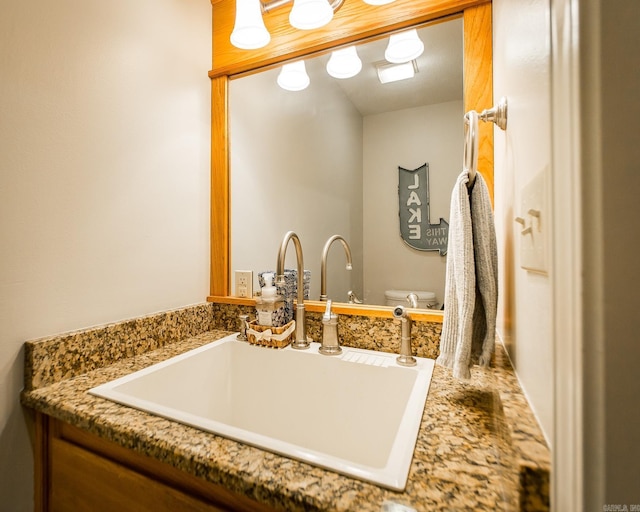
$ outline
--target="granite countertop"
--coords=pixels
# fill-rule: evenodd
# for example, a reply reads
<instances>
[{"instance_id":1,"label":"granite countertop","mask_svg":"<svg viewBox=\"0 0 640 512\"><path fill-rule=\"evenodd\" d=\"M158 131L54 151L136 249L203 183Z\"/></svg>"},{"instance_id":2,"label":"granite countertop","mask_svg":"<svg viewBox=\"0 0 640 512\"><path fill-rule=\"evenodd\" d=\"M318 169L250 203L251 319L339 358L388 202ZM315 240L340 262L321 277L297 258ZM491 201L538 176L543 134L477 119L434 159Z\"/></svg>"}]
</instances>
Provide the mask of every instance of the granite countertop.
<instances>
[{"instance_id":1,"label":"granite countertop","mask_svg":"<svg viewBox=\"0 0 640 512\"><path fill-rule=\"evenodd\" d=\"M544 510L548 505L549 453L501 346L497 347L495 367L487 370L474 368L472 381L462 383L452 378L449 370L436 366L434 371L405 492L396 492L268 452L87 394L91 388L230 334L227 330L213 329L143 353L121 359L112 364L37 387L28 385L21 396L24 405L211 482L219 484L279 510L296 511L326 510L345 511L379 511L386 500L413 506L417 510ZM37 346L41 358L47 347ZM33 346L27 350L28 360L35 350ZM26 367L26 377L28 382L30 369Z\"/></svg>"}]
</instances>

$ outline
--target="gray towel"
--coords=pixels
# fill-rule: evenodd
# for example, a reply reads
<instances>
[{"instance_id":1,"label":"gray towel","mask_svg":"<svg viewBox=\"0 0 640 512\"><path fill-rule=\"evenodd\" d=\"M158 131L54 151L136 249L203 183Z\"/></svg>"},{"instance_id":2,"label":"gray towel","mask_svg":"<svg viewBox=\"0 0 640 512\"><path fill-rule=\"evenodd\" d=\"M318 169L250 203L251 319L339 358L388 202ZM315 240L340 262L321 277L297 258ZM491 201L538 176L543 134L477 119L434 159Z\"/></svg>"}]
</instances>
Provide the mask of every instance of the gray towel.
<instances>
[{"instance_id":1,"label":"gray towel","mask_svg":"<svg viewBox=\"0 0 640 512\"><path fill-rule=\"evenodd\" d=\"M452 193L446 270L444 322L440 342L440 354L435 363L452 369L454 377L469 380L471 364L477 363L484 367L489 366L494 349L497 308L497 246L493 213L487 186L479 172L470 193L468 189L469 176L466 170L459 175Z\"/></svg>"}]
</instances>

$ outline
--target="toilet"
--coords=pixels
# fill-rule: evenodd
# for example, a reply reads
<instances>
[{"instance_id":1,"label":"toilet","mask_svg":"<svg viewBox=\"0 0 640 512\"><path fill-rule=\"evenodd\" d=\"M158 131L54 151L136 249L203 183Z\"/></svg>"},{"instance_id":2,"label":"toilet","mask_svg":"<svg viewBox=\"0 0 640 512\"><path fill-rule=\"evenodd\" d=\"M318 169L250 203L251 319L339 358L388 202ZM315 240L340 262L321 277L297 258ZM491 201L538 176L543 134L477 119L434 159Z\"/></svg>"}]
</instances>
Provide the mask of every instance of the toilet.
<instances>
[{"instance_id":1,"label":"toilet","mask_svg":"<svg viewBox=\"0 0 640 512\"><path fill-rule=\"evenodd\" d=\"M415 293L418 297L418 308L425 309L433 309L438 307L438 304L435 293L427 291L405 290L385 290L385 305L390 306L395 306L399 305L408 306L407 296L411 293Z\"/></svg>"}]
</instances>

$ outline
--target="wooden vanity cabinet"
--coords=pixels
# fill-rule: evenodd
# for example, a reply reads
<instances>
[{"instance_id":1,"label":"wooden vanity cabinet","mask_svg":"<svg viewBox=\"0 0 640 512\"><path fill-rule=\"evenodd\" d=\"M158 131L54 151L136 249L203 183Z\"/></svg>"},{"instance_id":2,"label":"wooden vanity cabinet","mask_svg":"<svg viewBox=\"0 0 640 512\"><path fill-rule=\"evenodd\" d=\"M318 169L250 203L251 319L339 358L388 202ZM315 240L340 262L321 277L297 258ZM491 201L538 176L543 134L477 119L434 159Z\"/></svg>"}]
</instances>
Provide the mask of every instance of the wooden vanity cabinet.
<instances>
[{"instance_id":1,"label":"wooden vanity cabinet","mask_svg":"<svg viewBox=\"0 0 640 512\"><path fill-rule=\"evenodd\" d=\"M177 512L225 511L268 512L274 510L245 496L234 493L219 485L210 483L151 458L134 452L63 422L40 413L36 413L35 476L36 486L35 511L77 511L105 512L124 511Z\"/></svg>"}]
</instances>

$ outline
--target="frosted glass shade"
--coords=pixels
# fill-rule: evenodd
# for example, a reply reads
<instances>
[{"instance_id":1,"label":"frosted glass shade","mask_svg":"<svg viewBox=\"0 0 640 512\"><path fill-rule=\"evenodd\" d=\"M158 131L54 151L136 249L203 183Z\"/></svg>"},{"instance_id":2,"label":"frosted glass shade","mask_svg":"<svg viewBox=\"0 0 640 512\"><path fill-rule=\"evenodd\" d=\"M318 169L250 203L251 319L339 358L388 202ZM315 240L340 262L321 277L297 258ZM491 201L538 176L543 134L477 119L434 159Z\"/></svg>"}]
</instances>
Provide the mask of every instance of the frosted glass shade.
<instances>
[{"instance_id":1,"label":"frosted glass shade","mask_svg":"<svg viewBox=\"0 0 640 512\"><path fill-rule=\"evenodd\" d=\"M362 68L362 62L358 56L357 51L355 46L351 46L346 48L335 50L332 54L326 66L327 73L335 78L342 79L350 78L358 74Z\"/></svg>"},{"instance_id":2,"label":"frosted glass shade","mask_svg":"<svg viewBox=\"0 0 640 512\"><path fill-rule=\"evenodd\" d=\"M333 17L333 10L328 1L329 0L294 0L293 6L290 12L289 21L292 26L299 29L307 30L319 28L325 25L331 21Z\"/></svg>"},{"instance_id":3,"label":"frosted glass shade","mask_svg":"<svg viewBox=\"0 0 640 512\"><path fill-rule=\"evenodd\" d=\"M242 49L257 49L266 46L270 41L270 35L265 26L262 16L260 0L236 0L236 14L234 28L230 37L230 41L233 46Z\"/></svg>"},{"instance_id":4,"label":"frosted glass shade","mask_svg":"<svg viewBox=\"0 0 640 512\"><path fill-rule=\"evenodd\" d=\"M304 61L298 61L290 63L284 64L277 78L277 82L280 87L286 90L293 91L299 91L304 89L309 85L310 81L309 76L307 75Z\"/></svg>"},{"instance_id":5,"label":"frosted glass shade","mask_svg":"<svg viewBox=\"0 0 640 512\"><path fill-rule=\"evenodd\" d=\"M385 59L389 62L398 64L408 62L417 58L424 52L424 45L417 33L417 29L412 29L404 32L393 34L390 36L388 45L385 51Z\"/></svg>"}]
</instances>

